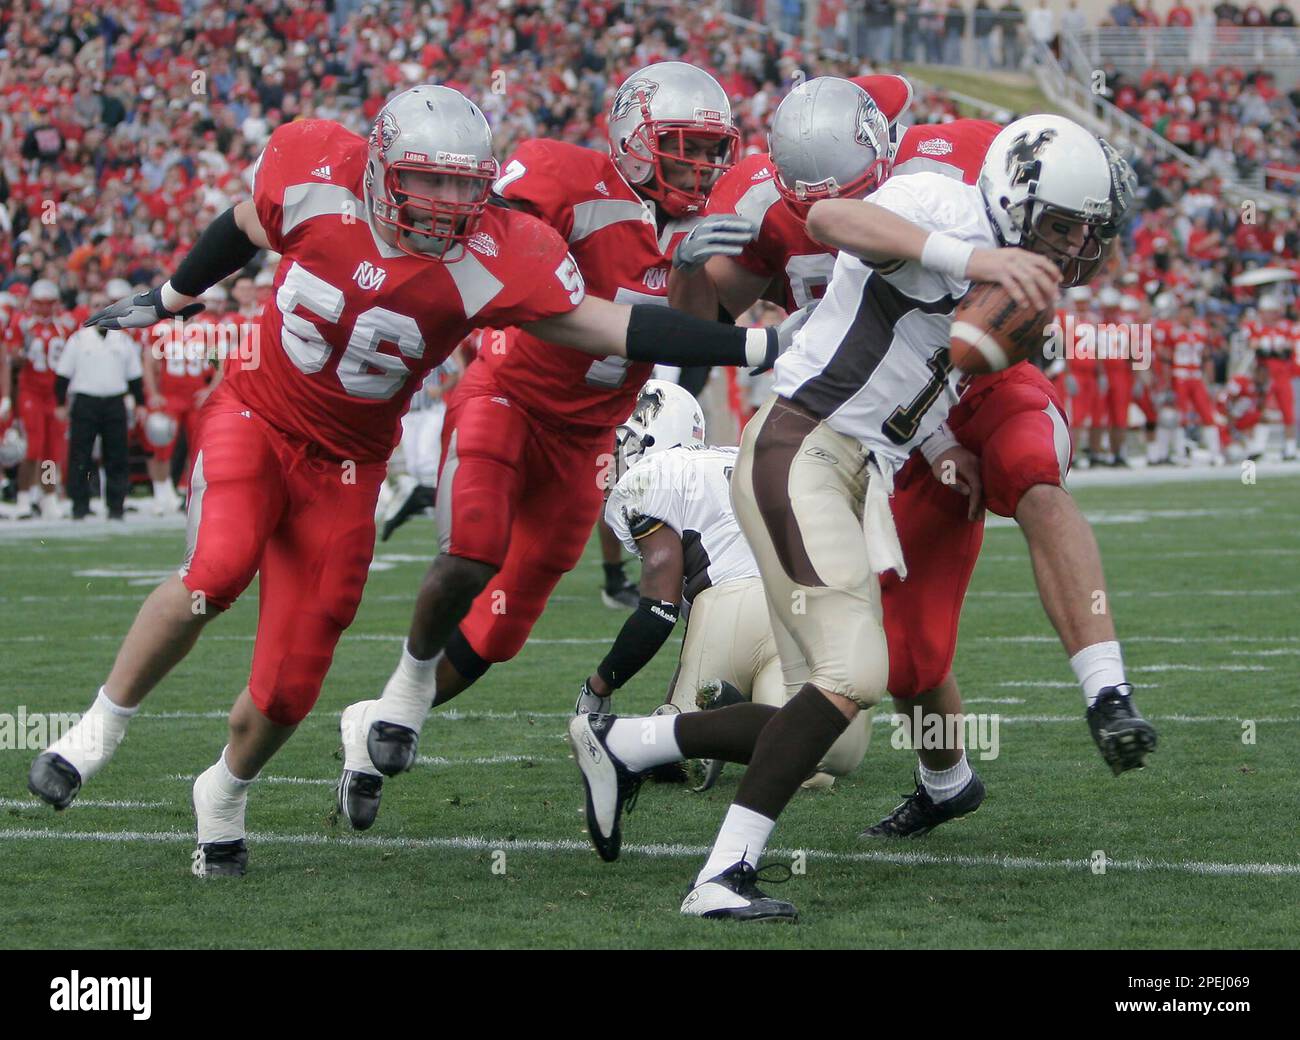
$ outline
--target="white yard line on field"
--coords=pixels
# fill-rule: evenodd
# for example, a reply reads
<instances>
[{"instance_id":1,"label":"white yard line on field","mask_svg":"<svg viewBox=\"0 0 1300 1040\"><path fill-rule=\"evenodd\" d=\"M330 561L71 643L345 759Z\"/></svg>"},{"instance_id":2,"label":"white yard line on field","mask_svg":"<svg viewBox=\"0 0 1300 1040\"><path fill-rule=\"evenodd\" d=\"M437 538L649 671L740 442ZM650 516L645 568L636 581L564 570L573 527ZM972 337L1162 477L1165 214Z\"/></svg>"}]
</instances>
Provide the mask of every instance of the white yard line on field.
<instances>
[{"instance_id":1,"label":"white yard line on field","mask_svg":"<svg viewBox=\"0 0 1300 1040\"><path fill-rule=\"evenodd\" d=\"M329 836L318 834L252 833L247 838L253 845L327 846L331 845L365 849L415 851L524 852L591 854L589 844L578 840L497 840L474 836L435 838L388 838L376 836ZM950 855L911 851L840 852L812 849L797 850L769 849L768 854L772 859L788 858L801 851L810 859L833 863L876 863L907 866L989 867L1006 870L1047 870L1083 872L1092 870L1091 859L1046 859L1026 856ZM1107 859L1106 871L1165 872L1212 876L1300 876L1300 863L1172 861L1139 859L1131 860ZM67 831L31 828L0 829L0 841L54 841L132 843L194 843L191 831ZM623 853L654 858L701 858L709 851L706 847L676 844L624 844Z\"/></svg>"},{"instance_id":2,"label":"white yard line on field","mask_svg":"<svg viewBox=\"0 0 1300 1040\"><path fill-rule=\"evenodd\" d=\"M114 809L143 810L165 808L169 803L160 801L103 800L78 799L71 804L70 808ZM0 798L0 808L23 809L42 809L46 807L46 803L36 798L24 799Z\"/></svg>"}]
</instances>

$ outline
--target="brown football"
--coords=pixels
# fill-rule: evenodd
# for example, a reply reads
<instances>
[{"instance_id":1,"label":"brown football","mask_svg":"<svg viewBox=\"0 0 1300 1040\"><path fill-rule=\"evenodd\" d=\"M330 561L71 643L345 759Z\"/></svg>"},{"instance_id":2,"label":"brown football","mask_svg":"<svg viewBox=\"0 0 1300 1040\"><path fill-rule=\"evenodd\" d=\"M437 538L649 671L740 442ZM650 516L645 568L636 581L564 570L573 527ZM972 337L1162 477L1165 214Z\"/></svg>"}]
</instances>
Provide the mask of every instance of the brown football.
<instances>
[{"instance_id":1,"label":"brown football","mask_svg":"<svg viewBox=\"0 0 1300 1040\"><path fill-rule=\"evenodd\" d=\"M980 374L999 370L1024 359L1044 342L1045 329L1055 320L1052 305L1037 311L1031 304L1023 307L1016 304L1004 288L996 283L976 283L959 302L955 311L950 334L950 357L954 367L969 374Z\"/></svg>"}]
</instances>

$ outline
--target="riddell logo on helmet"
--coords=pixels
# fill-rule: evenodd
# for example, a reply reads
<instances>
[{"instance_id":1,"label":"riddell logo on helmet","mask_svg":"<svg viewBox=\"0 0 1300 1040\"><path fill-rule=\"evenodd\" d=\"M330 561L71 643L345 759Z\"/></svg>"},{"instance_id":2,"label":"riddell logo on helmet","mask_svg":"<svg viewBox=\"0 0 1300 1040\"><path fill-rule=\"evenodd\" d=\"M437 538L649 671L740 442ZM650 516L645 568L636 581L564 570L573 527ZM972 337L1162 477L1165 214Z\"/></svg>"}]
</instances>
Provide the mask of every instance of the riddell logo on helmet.
<instances>
[{"instance_id":1,"label":"riddell logo on helmet","mask_svg":"<svg viewBox=\"0 0 1300 1040\"><path fill-rule=\"evenodd\" d=\"M436 155L435 161L440 164L452 165L470 167L477 165L477 160L475 156L465 153L452 153L443 151L439 151Z\"/></svg>"}]
</instances>

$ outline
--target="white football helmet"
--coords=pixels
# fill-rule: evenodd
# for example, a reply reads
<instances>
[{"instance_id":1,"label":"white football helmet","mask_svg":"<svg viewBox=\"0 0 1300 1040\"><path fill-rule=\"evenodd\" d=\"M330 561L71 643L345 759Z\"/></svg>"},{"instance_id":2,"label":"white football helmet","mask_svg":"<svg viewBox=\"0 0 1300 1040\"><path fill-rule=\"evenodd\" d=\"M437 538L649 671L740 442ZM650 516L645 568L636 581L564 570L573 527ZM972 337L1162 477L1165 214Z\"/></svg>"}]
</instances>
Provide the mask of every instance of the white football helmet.
<instances>
[{"instance_id":1,"label":"white football helmet","mask_svg":"<svg viewBox=\"0 0 1300 1040\"><path fill-rule=\"evenodd\" d=\"M786 203L802 221L813 202L823 198L845 197L861 198L875 189L888 175L890 163L889 122L870 95L855 83L834 77L820 77L804 82L788 94L775 111L769 136L769 151L776 172L775 183Z\"/></svg>"},{"instance_id":2,"label":"white football helmet","mask_svg":"<svg viewBox=\"0 0 1300 1040\"><path fill-rule=\"evenodd\" d=\"M6 429L0 439L0 468L8 468L19 464L25 460L27 452L27 440L22 425L16 422Z\"/></svg>"},{"instance_id":3,"label":"white football helmet","mask_svg":"<svg viewBox=\"0 0 1300 1040\"><path fill-rule=\"evenodd\" d=\"M712 185L721 174L736 162L740 134L733 120L729 100L721 85L706 71L681 61L655 63L630 75L615 92L608 117L608 141L612 160L625 179L643 196L656 200L671 217L678 218L702 211ZM687 189L670 186L663 165L666 160L693 170L693 186ZM685 147L688 139L713 141L714 147L710 160L689 157Z\"/></svg>"},{"instance_id":4,"label":"white football helmet","mask_svg":"<svg viewBox=\"0 0 1300 1040\"><path fill-rule=\"evenodd\" d=\"M162 448L172 443L178 433L178 425L176 419L170 414L160 411L151 411L145 418L143 430L145 441L154 448Z\"/></svg>"},{"instance_id":5,"label":"white football helmet","mask_svg":"<svg viewBox=\"0 0 1300 1040\"><path fill-rule=\"evenodd\" d=\"M1072 121L1056 115L1032 115L1005 126L993 140L984 160L978 183L995 230L1004 246L1019 246L1043 254L1061 267L1065 287L1079 284L1103 255L1104 235L1115 214L1111 162L1097 137ZM1083 242L1076 246L1065 241L1072 228L1083 225Z\"/></svg>"},{"instance_id":6,"label":"white football helmet","mask_svg":"<svg viewBox=\"0 0 1300 1040\"><path fill-rule=\"evenodd\" d=\"M615 482L632 466L643 458L680 445L704 444L705 422L702 410L694 396L677 384L652 378L643 385L631 416L615 430Z\"/></svg>"},{"instance_id":7,"label":"white football helmet","mask_svg":"<svg viewBox=\"0 0 1300 1040\"><path fill-rule=\"evenodd\" d=\"M365 180L366 201L373 219L396 234L396 245L408 254L451 263L465 255L463 249L447 256L470 237L488 201L491 186L498 176L498 164L493 155L491 129L479 108L452 87L419 84L390 99L380 111L370 135ZM437 177L435 192L417 191L409 180L420 173Z\"/></svg>"},{"instance_id":8,"label":"white football helmet","mask_svg":"<svg viewBox=\"0 0 1300 1040\"><path fill-rule=\"evenodd\" d=\"M29 299L33 312L42 317L49 317L53 315L60 297L59 291L55 283L51 280L42 278L33 283L30 290Z\"/></svg>"}]
</instances>

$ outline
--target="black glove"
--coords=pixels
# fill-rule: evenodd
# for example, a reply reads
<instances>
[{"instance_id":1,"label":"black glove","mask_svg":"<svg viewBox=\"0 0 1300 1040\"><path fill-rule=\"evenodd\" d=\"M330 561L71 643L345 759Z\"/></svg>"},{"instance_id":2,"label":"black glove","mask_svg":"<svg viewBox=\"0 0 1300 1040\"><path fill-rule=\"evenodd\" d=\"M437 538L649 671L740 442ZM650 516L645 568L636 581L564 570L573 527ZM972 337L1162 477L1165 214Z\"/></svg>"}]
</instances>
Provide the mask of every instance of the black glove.
<instances>
[{"instance_id":1,"label":"black glove","mask_svg":"<svg viewBox=\"0 0 1300 1040\"><path fill-rule=\"evenodd\" d=\"M123 299L89 317L83 327L96 327L104 330L115 329L147 328L161 320L176 317L187 319L196 315L205 309L205 305L198 302L188 305L178 312L169 311L163 306L159 286Z\"/></svg>"}]
</instances>

